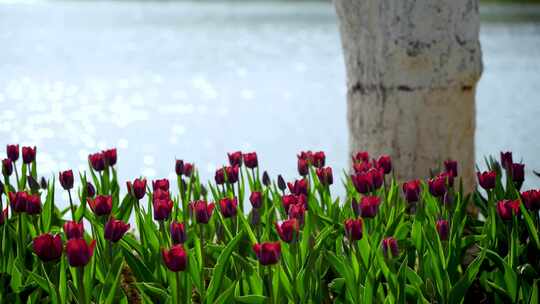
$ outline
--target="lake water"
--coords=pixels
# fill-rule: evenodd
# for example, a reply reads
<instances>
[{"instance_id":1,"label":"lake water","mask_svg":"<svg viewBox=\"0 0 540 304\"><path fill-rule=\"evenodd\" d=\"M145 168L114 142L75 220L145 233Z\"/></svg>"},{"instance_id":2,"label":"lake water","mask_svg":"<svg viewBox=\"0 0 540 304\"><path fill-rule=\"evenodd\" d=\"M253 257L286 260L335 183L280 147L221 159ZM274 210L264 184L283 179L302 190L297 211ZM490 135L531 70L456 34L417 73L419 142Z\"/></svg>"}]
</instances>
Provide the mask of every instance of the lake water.
<instances>
[{"instance_id":1,"label":"lake water","mask_svg":"<svg viewBox=\"0 0 540 304\"><path fill-rule=\"evenodd\" d=\"M39 172L47 174L68 168L84 170L88 153L115 146L119 149L120 178L124 179L144 175L150 178L173 177L173 159L178 158L196 162L204 177L212 177L215 169L226 162L225 152L235 150L258 151L261 166L291 178L296 172L296 153L307 148L327 151L328 161L339 173L348 161L345 92L345 75L335 14L330 3L244 2L44 2L0 0L0 142L38 145ZM540 6L519 7L483 6L481 37L485 68L477 94L477 159L509 149L527 164L527 187L540 187L540 179L532 177L530 169L540 170Z\"/></svg>"}]
</instances>

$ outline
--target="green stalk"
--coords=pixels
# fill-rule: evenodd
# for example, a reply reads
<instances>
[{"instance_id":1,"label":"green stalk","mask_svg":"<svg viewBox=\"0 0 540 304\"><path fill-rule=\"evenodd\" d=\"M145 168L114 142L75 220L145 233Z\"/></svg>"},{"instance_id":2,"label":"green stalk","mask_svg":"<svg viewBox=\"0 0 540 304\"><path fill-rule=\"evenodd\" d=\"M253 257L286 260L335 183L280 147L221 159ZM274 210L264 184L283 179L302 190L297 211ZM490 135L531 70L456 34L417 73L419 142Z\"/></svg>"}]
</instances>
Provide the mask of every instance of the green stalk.
<instances>
[{"instance_id":1,"label":"green stalk","mask_svg":"<svg viewBox=\"0 0 540 304\"><path fill-rule=\"evenodd\" d=\"M271 266L269 265L267 266L262 266L266 268L265 275L265 281L267 289L268 297L268 304L274 304L273 294L272 281L272 273Z\"/></svg>"},{"instance_id":2,"label":"green stalk","mask_svg":"<svg viewBox=\"0 0 540 304\"><path fill-rule=\"evenodd\" d=\"M16 181L16 185L18 190L20 191L21 189L20 185L19 176L16 164L16 162L13 162L14 172L15 170Z\"/></svg>"},{"instance_id":3,"label":"green stalk","mask_svg":"<svg viewBox=\"0 0 540 304\"><path fill-rule=\"evenodd\" d=\"M200 291L201 303L204 303L205 291L206 286L204 270L205 261L205 257L204 230L204 224L199 224L200 226L200 231L201 251L201 271L200 276L201 274L201 280L202 290Z\"/></svg>"},{"instance_id":4,"label":"green stalk","mask_svg":"<svg viewBox=\"0 0 540 304\"><path fill-rule=\"evenodd\" d=\"M72 215L72 220L75 221L75 211L74 206L72 201L72 197L71 194L70 189L68 189L68 193L70 205L70 207Z\"/></svg>"},{"instance_id":5,"label":"green stalk","mask_svg":"<svg viewBox=\"0 0 540 304\"><path fill-rule=\"evenodd\" d=\"M79 294L79 299L78 299L80 304L87 304L88 302L86 296L86 292L84 286L83 280L84 274L84 266L82 267L78 267L77 270L77 282Z\"/></svg>"}]
</instances>

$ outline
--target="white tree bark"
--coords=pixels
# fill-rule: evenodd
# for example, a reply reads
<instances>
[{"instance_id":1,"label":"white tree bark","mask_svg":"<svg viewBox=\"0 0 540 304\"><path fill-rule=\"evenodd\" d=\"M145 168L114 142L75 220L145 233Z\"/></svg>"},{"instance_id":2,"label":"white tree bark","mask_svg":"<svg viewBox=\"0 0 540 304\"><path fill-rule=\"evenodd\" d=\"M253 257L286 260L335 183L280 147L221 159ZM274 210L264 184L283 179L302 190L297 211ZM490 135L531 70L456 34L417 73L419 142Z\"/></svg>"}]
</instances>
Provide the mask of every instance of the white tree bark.
<instances>
[{"instance_id":1,"label":"white tree bark","mask_svg":"<svg viewBox=\"0 0 540 304\"><path fill-rule=\"evenodd\" d=\"M431 169L441 168L443 160L450 158L458 160L465 185L474 185L474 175L475 90L482 71L481 51L479 40L479 23L478 0L334 0L338 17L347 73L349 141L350 152L366 150L373 154L388 154L392 156L396 174L399 180L427 177Z\"/></svg>"}]
</instances>

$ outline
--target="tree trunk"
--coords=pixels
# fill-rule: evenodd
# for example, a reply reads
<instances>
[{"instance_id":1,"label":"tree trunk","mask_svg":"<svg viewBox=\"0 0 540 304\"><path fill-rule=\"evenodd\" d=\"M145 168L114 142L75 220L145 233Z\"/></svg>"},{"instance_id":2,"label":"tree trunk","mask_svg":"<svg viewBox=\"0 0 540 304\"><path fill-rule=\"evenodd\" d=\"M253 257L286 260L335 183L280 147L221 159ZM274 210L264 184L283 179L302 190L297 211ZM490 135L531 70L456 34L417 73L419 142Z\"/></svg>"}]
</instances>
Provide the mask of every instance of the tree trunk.
<instances>
[{"instance_id":1,"label":"tree trunk","mask_svg":"<svg viewBox=\"0 0 540 304\"><path fill-rule=\"evenodd\" d=\"M338 18L347 72L349 144L350 153L364 149L372 154L389 154L393 158L395 171L399 180L427 177L431 169L437 170L445 159L451 158L459 161L460 174L469 188L474 184L475 89L482 71L481 51L479 40L479 23L478 0L334 0Z\"/></svg>"}]
</instances>

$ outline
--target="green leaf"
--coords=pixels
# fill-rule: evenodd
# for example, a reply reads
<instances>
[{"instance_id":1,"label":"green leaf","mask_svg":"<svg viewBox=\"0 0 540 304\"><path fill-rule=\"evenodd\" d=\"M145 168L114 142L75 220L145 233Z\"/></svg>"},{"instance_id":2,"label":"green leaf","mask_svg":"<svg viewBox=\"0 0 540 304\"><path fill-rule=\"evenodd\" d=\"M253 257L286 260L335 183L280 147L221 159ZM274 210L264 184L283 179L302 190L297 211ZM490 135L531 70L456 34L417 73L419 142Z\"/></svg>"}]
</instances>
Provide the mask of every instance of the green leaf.
<instances>
[{"instance_id":1,"label":"green leaf","mask_svg":"<svg viewBox=\"0 0 540 304\"><path fill-rule=\"evenodd\" d=\"M261 304L265 303L267 297L266 296L258 295L247 295L243 296L235 296L234 298L235 302L250 304Z\"/></svg>"},{"instance_id":2,"label":"green leaf","mask_svg":"<svg viewBox=\"0 0 540 304\"><path fill-rule=\"evenodd\" d=\"M486 255L486 251L485 249L481 251L480 255L475 258L471 263L459 281L453 287L450 292L448 299L450 303L461 303L468 289L473 282L475 280Z\"/></svg>"}]
</instances>

